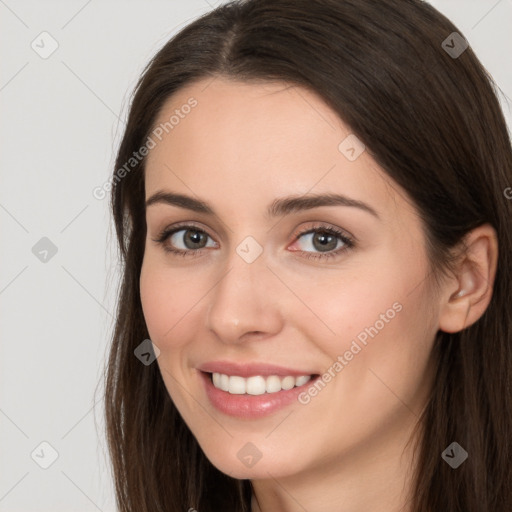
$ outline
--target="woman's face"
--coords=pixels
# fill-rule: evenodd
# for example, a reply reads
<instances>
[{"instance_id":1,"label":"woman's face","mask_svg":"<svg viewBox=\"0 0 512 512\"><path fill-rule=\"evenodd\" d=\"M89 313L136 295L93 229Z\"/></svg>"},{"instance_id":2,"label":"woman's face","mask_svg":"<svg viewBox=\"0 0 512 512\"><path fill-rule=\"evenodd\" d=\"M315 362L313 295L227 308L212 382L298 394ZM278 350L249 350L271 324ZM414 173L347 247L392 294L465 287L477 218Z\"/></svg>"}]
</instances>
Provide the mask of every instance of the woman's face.
<instances>
[{"instance_id":1,"label":"woman's face","mask_svg":"<svg viewBox=\"0 0 512 512\"><path fill-rule=\"evenodd\" d=\"M167 102L155 125L144 177L147 205L147 236L140 280L142 307L151 339L161 352L157 360L165 386L183 418L211 462L222 471L236 478L284 477L361 461L366 457L383 457L405 443L424 405L431 384L429 356L438 326L439 307L427 286L429 275L424 236L417 212L403 190L380 169L364 147L326 104L310 91L280 83L240 83L219 78L200 81L179 91ZM161 242L156 241L164 230L175 232Z\"/></svg>"}]
</instances>

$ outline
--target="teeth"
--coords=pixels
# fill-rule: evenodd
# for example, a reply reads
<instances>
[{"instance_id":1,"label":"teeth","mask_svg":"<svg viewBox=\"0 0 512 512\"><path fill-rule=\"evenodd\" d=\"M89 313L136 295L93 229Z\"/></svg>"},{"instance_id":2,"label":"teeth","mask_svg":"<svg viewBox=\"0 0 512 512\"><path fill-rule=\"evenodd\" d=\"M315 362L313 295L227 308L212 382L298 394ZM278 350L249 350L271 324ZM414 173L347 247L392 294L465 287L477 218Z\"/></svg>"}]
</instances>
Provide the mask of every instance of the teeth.
<instances>
[{"instance_id":1,"label":"teeth","mask_svg":"<svg viewBox=\"0 0 512 512\"><path fill-rule=\"evenodd\" d=\"M295 378L291 376L286 376L288 377L283 378L281 382L281 385L282 389L287 390L292 389L295 385Z\"/></svg>"},{"instance_id":2,"label":"teeth","mask_svg":"<svg viewBox=\"0 0 512 512\"><path fill-rule=\"evenodd\" d=\"M246 380L246 393L253 395L260 395L266 392L266 382L264 378L260 376L256 376L250 377Z\"/></svg>"},{"instance_id":3,"label":"teeth","mask_svg":"<svg viewBox=\"0 0 512 512\"><path fill-rule=\"evenodd\" d=\"M229 387L229 376L224 374L219 374L220 376L220 389L222 389L224 391L228 391Z\"/></svg>"},{"instance_id":4,"label":"teeth","mask_svg":"<svg viewBox=\"0 0 512 512\"><path fill-rule=\"evenodd\" d=\"M212 380L214 387L233 394L239 394L260 395L266 393L274 393L283 390L289 390L296 386L302 386L310 380L311 376L307 375L296 377L291 376L281 377L275 375L266 377L258 376L252 376L248 378L244 378L239 376L230 376L218 373L212 373Z\"/></svg>"},{"instance_id":5,"label":"teeth","mask_svg":"<svg viewBox=\"0 0 512 512\"><path fill-rule=\"evenodd\" d=\"M281 384L281 379L277 376L268 376L266 380L266 392L268 393L272 393L280 391L282 389Z\"/></svg>"},{"instance_id":6,"label":"teeth","mask_svg":"<svg viewBox=\"0 0 512 512\"><path fill-rule=\"evenodd\" d=\"M302 376L296 378L295 383L296 386L300 386L304 384L310 380L310 376Z\"/></svg>"},{"instance_id":7,"label":"teeth","mask_svg":"<svg viewBox=\"0 0 512 512\"><path fill-rule=\"evenodd\" d=\"M246 379L243 378L238 376L230 376L229 379L229 385L228 392L232 394L245 394L246 392Z\"/></svg>"}]
</instances>

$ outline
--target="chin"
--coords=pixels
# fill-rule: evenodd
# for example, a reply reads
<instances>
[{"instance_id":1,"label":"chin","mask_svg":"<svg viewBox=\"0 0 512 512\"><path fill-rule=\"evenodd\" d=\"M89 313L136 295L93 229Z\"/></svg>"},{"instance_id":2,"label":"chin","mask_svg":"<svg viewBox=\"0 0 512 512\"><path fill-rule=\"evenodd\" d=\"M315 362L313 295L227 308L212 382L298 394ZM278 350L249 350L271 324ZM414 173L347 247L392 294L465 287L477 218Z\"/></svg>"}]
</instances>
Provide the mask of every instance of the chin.
<instances>
[{"instance_id":1,"label":"chin","mask_svg":"<svg viewBox=\"0 0 512 512\"><path fill-rule=\"evenodd\" d=\"M297 451L292 449L288 450L289 458L274 447L264 446L259 442L258 447L249 441L235 441L233 440L230 447L223 445L218 445L214 447L207 447L203 451L208 459L218 470L227 475L237 479L264 479L290 476L295 473L300 469L297 465L296 455ZM305 462L301 460L302 465Z\"/></svg>"}]
</instances>

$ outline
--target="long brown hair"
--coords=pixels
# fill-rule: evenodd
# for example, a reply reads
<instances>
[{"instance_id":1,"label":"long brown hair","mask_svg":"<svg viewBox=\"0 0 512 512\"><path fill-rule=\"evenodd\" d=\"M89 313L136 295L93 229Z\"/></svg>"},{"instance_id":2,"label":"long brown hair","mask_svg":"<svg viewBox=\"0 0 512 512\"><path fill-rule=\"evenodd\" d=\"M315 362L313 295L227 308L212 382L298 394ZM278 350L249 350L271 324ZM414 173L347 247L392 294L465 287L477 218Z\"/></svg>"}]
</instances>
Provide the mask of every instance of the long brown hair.
<instances>
[{"instance_id":1,"label":"long brown hair","mask_svg":"<svg viewBox=\"0 0 512 512\"><path fill-rule=\"evenodd\" d=\"M145 144L164 102L183 86L199 79L226 76L240 81L277 80L305 87L319 95L354 132L384 171L410 194L424 224L430 263L437 273L450 269L450 253L470 230L487 222L498 232L499 258L492 299L484 315L471 326L453 335L439 331L434 346L436 375L429 402L420 420L425 430L417 450L419 463L411 505L415 512L503 512L512 510L512 278L512 241L510 225L512 204L504 191L512 185L512 154L510 138L497 96L497 86L469 47L456 56L446 47L463 49L460 37L453 42L453 31L463 37L461 31L430 5L420 0L245 0L226 3L193 21L166 43L145 68L134 92L125 132L118 151L112 184L111 203L123 272L110 355L105 372L105 402L107 437L120 512L229 511L250 511L251 483L226 476L210 464L170 399L156 364L145 366L134 356L134 350L148 335L141 306L139 279L145 244L144 157L129 169L125 163ZM441 452L456 440L470 456L456 471L442 460Z\"/></svg>"}]
</instances>

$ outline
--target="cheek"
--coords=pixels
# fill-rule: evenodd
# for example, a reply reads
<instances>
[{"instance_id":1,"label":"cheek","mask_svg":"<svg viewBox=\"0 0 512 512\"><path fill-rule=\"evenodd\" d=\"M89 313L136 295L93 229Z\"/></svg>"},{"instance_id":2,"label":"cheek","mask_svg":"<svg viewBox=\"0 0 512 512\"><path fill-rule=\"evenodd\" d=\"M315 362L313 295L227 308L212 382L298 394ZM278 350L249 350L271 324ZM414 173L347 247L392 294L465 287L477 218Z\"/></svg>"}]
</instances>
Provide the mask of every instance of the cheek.
<instances>
[{"instance_id":1,"label":"cheek","mask_svg":"<svg viewBox=\"0 0 512 512\"><path fill-rule=\"evenodd\" d=\"M365 329L375 325L379 331L387 329L389 324L396 323L405 296L400 292L401 284L392 278L389 271L372 270L376 265L360 265L352 268L346 268L341 271L327 273L323 276L305 279L297 276L291 286L304 303L295 306L294 321L300 321L302 331L309 333L309 339L320 341L325 351L335 356L350 348L350 342L357 337L363 342L369 335Z\"/></svg>"},{"instance_id":2,"label":"cheek","mask_svg":"<svg viewBox=\"0 0 512 512\"><path fill-rule=\"evenodd\" d=\"M346 302L344 311L339 317L336 327L338 334L337 343L330 343L328 349L332 363L342 356L342 368L334 388L344 396L349 396L350 407L355 411L369 408L365 414L377 417L405 403L412 410L419 411L429 384L428 375L431 350L436 331L434 322L429 316L424 290L418 289L408 296L409 290L402 294L397 287L396 291L359 297L358 301Z\"/></svg>"},{"instance_id":3,"label":"cheek","mask_svg":"<svg viewBox=\"0 0 512 512\"><path fill-rule=\"evenodd\" d=\"M176 344L176 340L182 339L182 336L176 336L180 329L186 324L187 316L191 314L191 309L198 300L200 290L188 283L174 271L169 270L145 261L141 269L140 282L140 296L144 316L150 337L160 349L170 348Z\"/></svg>"},{"instance_id":4,"label":"cheek","mask_svg":"<svg viewBox=\"0 0 512 512\"><path fill-rule=\"evenodd\" d=\"M408 375L410 370L418 369L428 358L435 333L435 324L429 308L425 287L412 284L422 283L426 270L422 265L408 268L396 264L392 266L369 265L359 271L352 269L341 276L321 281L308 294L306 289L299 290L307 300L308 308L318 314L313 319L312 315L302 315L301 330L306 333L328 357L332 363L345 354L350 366L361 368L382 368L389 378L399 378L394 372L403 371Z\"/></svg>"}]
</instances>

